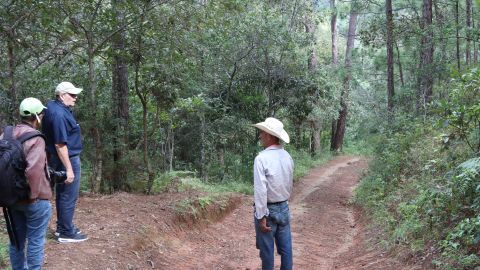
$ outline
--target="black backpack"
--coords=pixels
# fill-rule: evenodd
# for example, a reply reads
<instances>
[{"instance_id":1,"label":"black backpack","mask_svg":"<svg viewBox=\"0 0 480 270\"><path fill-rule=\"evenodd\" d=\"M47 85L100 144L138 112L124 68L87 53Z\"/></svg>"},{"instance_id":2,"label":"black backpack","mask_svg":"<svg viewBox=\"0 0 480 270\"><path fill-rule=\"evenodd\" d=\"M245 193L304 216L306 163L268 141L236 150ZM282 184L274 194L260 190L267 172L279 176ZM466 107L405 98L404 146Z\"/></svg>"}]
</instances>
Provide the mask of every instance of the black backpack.
<instances>
[{"instance_id":1,"label":"black backpack","mask_svg":"<svg viewBox=\"0 0 480 270\"><path fill-rule=\"evenodd\" d=\"M45 137L38 131L28 132L24 134L17 139L13 138L13 126L7 126L4 131L3 137L0 141L0 207L8 207L22 200L28 199L30 194L30 188L25 174L25 170L27 165L23 148L23 143L28 140L38 136Z\"/></svg>"}]
</instances>

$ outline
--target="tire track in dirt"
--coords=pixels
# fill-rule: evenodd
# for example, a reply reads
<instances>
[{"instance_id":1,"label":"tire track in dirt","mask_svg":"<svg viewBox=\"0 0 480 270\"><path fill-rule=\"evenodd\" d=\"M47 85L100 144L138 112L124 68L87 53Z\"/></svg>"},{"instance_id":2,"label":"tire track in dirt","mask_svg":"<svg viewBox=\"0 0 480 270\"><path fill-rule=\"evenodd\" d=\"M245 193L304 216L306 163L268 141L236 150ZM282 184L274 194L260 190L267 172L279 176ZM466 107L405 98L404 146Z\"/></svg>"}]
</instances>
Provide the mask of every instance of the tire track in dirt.
<instances>
[{"instance_id":1,"label":"tire track in dirt","mask_svg":"<svg viewBox=\"0 0 480 270\"><path fill-rule=\"evenodd\" d=\"M367 167L366 161L357 157L342 156L334 159L327 164L313 169L297 186L299 190L294 194L292 202L292 231L294 242L294 256L296 269L333 269L334 262L338 256L349 249L353 244L353 239L357 232L353 211L348 204L353 190L359 179L363 169Z\"/></svg>"},{"instance_id":2,"label":"tire track in dirt","mask_svg":"<svg viewBox=\"0 0 480 270\"><path fill-rule=\"evenodd\" d=\"M290 202L292 221L292 228L294 263L294 269L333 269L338 257L354 245L354 238L358 232L352 207L348 205L353 189L358 182L362 172L367 166L366 160L357 157L342 156L337 157L326 164L313 169L310 173L295 184L294 193ZM189 254L192 262L196 262L196 266L176 262L177 269L260 269L260 260L258 256L258 251L255 247L255 239L253 227L253 215L252 198L247 195L245 202L229 216L219 223L214 224L194 235L186 236L184 244L190 246L189 250L194 252ZM280 258L277 254L275 261L276 269L280 268ZM181 257L188 255L183 253Z\"/></svg>"}]
</instances>

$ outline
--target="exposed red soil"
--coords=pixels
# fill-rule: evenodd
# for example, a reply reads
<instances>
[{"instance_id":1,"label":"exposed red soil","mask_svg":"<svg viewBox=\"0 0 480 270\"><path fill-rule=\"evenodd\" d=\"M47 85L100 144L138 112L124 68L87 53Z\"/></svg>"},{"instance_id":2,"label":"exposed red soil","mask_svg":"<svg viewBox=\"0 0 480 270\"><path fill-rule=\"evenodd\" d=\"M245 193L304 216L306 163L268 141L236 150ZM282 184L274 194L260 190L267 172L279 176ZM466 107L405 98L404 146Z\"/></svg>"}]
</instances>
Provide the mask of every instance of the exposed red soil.
<instances>
[{"instance_id":1,"label":"exposed red soil","mask_svg":"<svg viewBox=\"0 0 480 270\"><path fill-rule=\"evenodd\" d=\"M177 202L185 198L194 198L201 195L191 192L173 192L152 196L138 195L121 193L108 196L82 196L77 207L76 224L91 238L85 242L72 244L60 244L49 238L46 248L45 269L96 269L260 269L260 262L254 236L252 197L234 194L220 204L211 206L199 212L197 216L180 215L175 206ZM422 269L421 267L406 265L383 251L380 246L375 244L375 233L366 228L366 223L361 217L361 212L349 204L354 189L367 165L366 160L360 157L342 156L334 159L327 164L313 169L310 174L295 184L293 197L290 202L291 206L294 261L294 269L352 269ZM279 257L276 257L276 269L279 269ZM55 228L52 221L50 228Z\"/></svg>"}]
</instances>

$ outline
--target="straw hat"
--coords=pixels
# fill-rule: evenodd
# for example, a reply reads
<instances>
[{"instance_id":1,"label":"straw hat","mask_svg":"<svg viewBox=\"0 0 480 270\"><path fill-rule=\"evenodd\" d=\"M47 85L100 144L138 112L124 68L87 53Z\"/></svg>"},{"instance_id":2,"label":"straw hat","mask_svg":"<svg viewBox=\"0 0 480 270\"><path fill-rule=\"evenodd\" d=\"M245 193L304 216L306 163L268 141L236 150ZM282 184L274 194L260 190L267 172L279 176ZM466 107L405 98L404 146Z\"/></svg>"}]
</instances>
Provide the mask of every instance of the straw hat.
<instances>
[{"instance_id":1,"label":"straw hat","mask_svg":"<svg viewBox=\"0 0 480 270\"><path fill-rule=\"evenodd\" d=\"M258 123L253 125L253 126L270 134L280 139L286 143L289 143L290 141L289 135L287 133L284 129L284 126L282 122L275 118L271 117L269 117L263 122Z\"/></svg>"}]
</instances>

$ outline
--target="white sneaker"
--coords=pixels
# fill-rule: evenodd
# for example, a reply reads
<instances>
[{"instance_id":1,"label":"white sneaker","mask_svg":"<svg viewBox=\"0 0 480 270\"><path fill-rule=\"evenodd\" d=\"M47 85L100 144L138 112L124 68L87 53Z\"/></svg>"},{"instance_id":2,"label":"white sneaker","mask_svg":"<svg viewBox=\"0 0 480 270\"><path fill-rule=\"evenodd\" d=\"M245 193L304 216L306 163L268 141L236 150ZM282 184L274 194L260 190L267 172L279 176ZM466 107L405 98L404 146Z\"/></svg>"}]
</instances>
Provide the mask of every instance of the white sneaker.
<instances>
[{"instance_id":1,"label":"white sneaker","mask_svg":"<svg viewBox=\"0 0 480 270\"><path fill-rule=\"evenodd\" d=\"M82 242L86 240L88 240L88 238L87 236L80 233L76 233L74 236L68 237L70 236L61 235L61 234L57 237L57 241L61 243L71 243Z\"/></svg>"},{"instance_id":2,"label":"white sneaker","mask_svg":"<svg viewBox=\"0 0 480 270\"><path fill-rule=\"evenodd\" d=\"M55 231L54 234L54 236L58 238L60 234L58 231ZM81 230L80 230L77 228L75 228L76 232L74 233L78 234L82 233Z\"/></svg>"}]
</instances>

